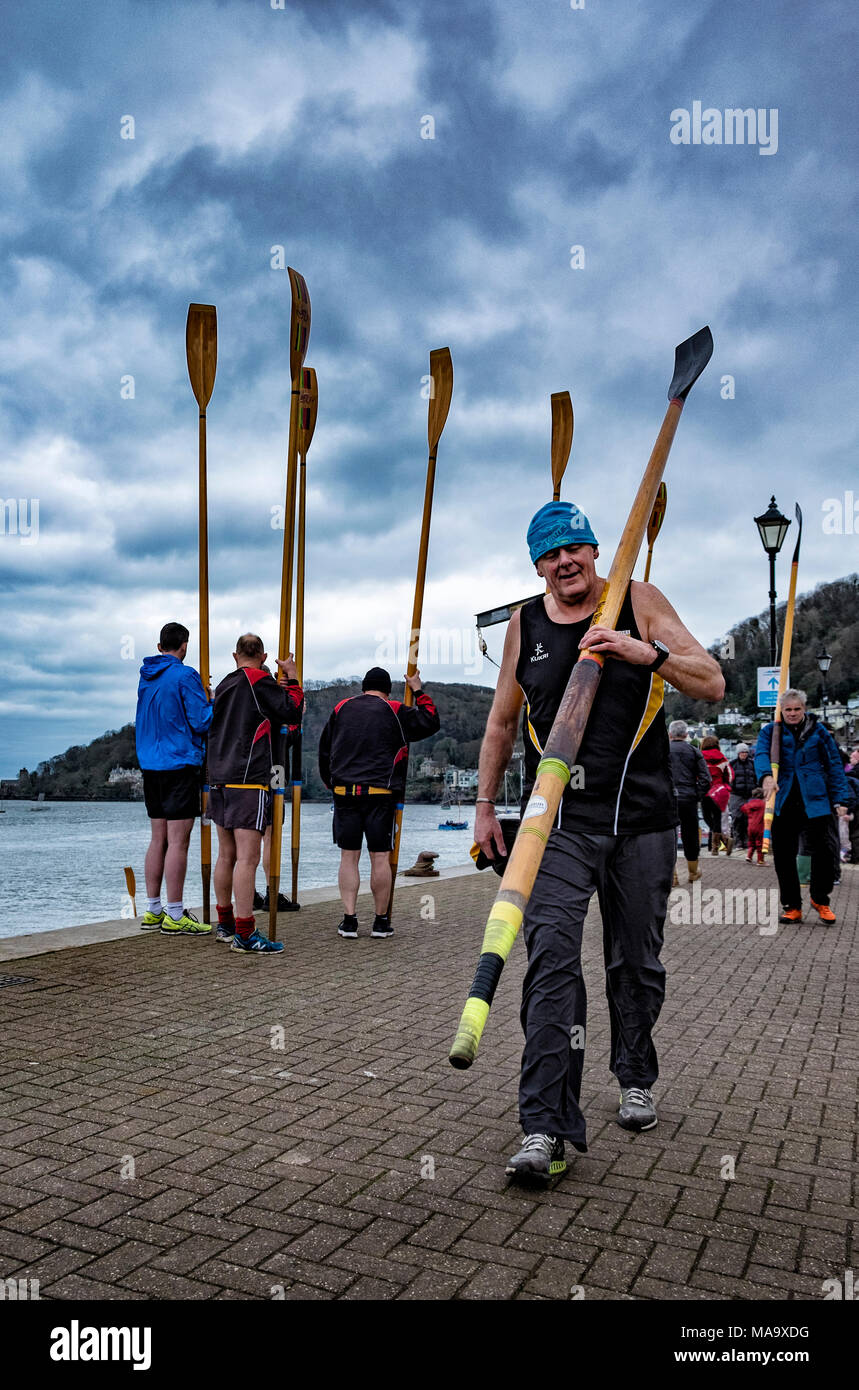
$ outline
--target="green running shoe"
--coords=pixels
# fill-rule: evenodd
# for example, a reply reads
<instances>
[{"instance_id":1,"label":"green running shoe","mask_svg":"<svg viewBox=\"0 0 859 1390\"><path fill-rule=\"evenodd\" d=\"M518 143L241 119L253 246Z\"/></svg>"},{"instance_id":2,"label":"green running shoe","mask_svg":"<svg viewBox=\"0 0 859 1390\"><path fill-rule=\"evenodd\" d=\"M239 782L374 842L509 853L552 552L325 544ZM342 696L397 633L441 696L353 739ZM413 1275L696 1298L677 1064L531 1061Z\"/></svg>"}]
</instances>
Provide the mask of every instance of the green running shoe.
<instances>
[{"instance_id":1,"label":"green running shoe","mask_svg":"<svg viewBox=\"0 0 859 1390\"><path fill-rule=\"evenodd\" d=\"M150 930L159 928L163 923L165 916L165 912L163 908L159 914L155 914L148 910L144 913L140 923L141 930Z\"/></svg>"},{"instance_id":2,"label":"green running shoe","mask_svg":"<svg viewBox=\"0 0 859 1390\"><path fill-rule=\"evenodd\" d=\"M183 908L182 916L178 920L173 918L165 912L163 921L160 925L160 931L164 934L173 936L178 935L192 935L197 936L210 934L212 930L211 924L200 923L194 914Z\"/></svg>"}]
</instances>

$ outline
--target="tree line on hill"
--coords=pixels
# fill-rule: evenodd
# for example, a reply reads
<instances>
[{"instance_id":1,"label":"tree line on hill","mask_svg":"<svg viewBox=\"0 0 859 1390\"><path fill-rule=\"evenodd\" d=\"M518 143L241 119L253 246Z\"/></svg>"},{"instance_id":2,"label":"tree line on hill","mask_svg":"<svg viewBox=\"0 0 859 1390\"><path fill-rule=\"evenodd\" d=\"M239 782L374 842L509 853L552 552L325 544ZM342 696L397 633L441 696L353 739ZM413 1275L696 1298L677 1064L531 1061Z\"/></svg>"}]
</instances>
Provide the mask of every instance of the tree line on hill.
<instances>
[{"instance_id":1,"label":"tree line on hill","mask_svg":"<svg viewBox=\"0 0 859 1390\"><path fill-rule=\"evenodd\" d=\"M23 767L16 779L2 783L2 795L8 799L33 799L44 793L45 800L134 800L134 792L127 783L108 784L108 776L114 767L137 769L134 724L128 724L119 730L107 732L85 746L76 746L43 762L32 773ZM426 756L441 767L475 768L494 690L466 683L432 683L430 689L439 711L442 729L435 735L414 745L410 760L407 793L412 801L440 802L444 788L443 777L421 777L418 770ZM318 743L323 728L334 706L342 699L362 693L359 678L310 683L306 688L306 710L303 723L303 749L304 797L310 801L327 801L330 795L319 777L317 761Z\"/></svg>"},{"instance_id":2,"label":"tree line on hill","mask_svg":"<svg viewBox=\"0 0 859 1390\"><path fill-rule=\"evenodd\" d=\"M790 668L791 685L806 692L810 706L821 704L822 684L816 656L824 647L833 658L826 679L827 702L843 704L859 695L859 575L855 574L817 586L813 591L798 598L795 611ZM757 668L770 665L769 610L736 625L709 650L720 662L726 684L724 706L737 708L750 721L759 720L757 702ZM712 721L713 711L708 702L692 700L676 691L666 697L666 714L671 718ZM784 603L777 607L777 661L780 655L786 608Z\"/></svg>"}]
</instances>

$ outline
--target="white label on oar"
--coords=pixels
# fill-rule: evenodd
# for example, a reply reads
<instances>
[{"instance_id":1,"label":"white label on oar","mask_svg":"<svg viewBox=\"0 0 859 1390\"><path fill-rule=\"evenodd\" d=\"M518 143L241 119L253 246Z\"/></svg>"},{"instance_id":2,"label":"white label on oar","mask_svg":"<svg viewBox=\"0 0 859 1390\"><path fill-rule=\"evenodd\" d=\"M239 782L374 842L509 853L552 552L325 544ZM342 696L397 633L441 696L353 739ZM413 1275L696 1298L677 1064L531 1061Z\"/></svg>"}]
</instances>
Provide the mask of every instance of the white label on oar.
<instances>
[{"instance_id":1,"label":"white label on oar","mask_svg":"<svg viewBox=\"0 0 859 1390\"><path fill-rule=\"evenodd\" d=\"M542 796L538 795L531 797L525 810L522 816L522 820L533 817L542 815L548 810L548 801Z\"/></svg>"}]
</instances>

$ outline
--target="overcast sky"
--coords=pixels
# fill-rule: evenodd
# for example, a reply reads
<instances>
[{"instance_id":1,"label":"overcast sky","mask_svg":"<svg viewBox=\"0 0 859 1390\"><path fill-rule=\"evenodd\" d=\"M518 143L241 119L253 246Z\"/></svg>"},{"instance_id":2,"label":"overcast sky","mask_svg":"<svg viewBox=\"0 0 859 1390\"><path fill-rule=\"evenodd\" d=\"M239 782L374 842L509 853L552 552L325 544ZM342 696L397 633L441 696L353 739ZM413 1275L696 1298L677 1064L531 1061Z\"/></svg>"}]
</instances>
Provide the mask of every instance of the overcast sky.
<instances>
[{"instance_id":1,"label":"overcast sky","mask_svg":"<svg viewBox=\"0 0 859 1390\"><path fill-rule=\"evenodd\" d=\"M569 389L575 410L575 440L562 494L589 514L607 569L663 414L676 343L709 322L717 349L687 404L666 475L670 500L651 575L705 644L767 604L767 565L752 520L774 493L786 514L800 500L806 521L799 589L858 569L859 527L825 532L826 502L859 492L856 322L857 6L833 0L683 0L527 0L330 0L80 0L30 0L0 10L0 147L2 263L0 565L5 659L0 667L1 776L133 719L139 665L170 618L192 628L189 661L197 665L197 412L187 376L184 335L189 301L218 306L218 375L209 411L211 666L216 681L229 670L236 635L252 628L275 650L283 533L270 523L283 500L289 404L289 284L275 248L307 279L314 314L307 362L319 373L319 420L308 462L306 677L361 673L378 658L403 671L390 640L409 624L426 465L426 401L420 394L431 348L450 345L455 397L439 451L424 617L424 677L494 683L494 668L472 660L475 612L538 590L523 538L532 512L551 496L549 393ZM760 110L753 144L674 143L694 105ZM785 597L791 544L785 545L777 582ZM504 629L485 634L497 659Z\"/></svg>"}]
</instances>

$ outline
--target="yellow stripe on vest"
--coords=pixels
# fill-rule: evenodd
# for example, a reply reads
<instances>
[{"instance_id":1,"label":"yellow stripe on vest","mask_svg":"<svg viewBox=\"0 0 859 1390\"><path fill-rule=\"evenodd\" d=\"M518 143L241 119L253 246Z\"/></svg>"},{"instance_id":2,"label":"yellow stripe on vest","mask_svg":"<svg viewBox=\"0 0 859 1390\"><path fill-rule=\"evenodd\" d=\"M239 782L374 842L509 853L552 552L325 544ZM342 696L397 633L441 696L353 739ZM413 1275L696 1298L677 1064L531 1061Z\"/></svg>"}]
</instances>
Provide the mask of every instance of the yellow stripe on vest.
<instances>
[{"instance_id":1,"label":"yellow stripe on vest","mask_svg":"<svg viewBox=\"0 0 859 1390\"><path fill-rule=\"evenodd\" d=\"M663 704L664 698L664 680L656 673L652 673L650 694L637 732L630 751L634 751L652 723Z\"/></svg>"},{"instance_id":2,"label":"yellow stripe on vest","mask_svg":"<svg viewBox=\"0 0 859 1390\"><path fill-rule=\"evenodd\" d=\"M351 784L351 786L335 786L333 789L335 795L354 795L358 794L355 790L356 786L363 786L363 784ZM392 794L390 789L374 787L370 786L365 788L366 794L388 795Z\"/></svg>"}]
</instances>

